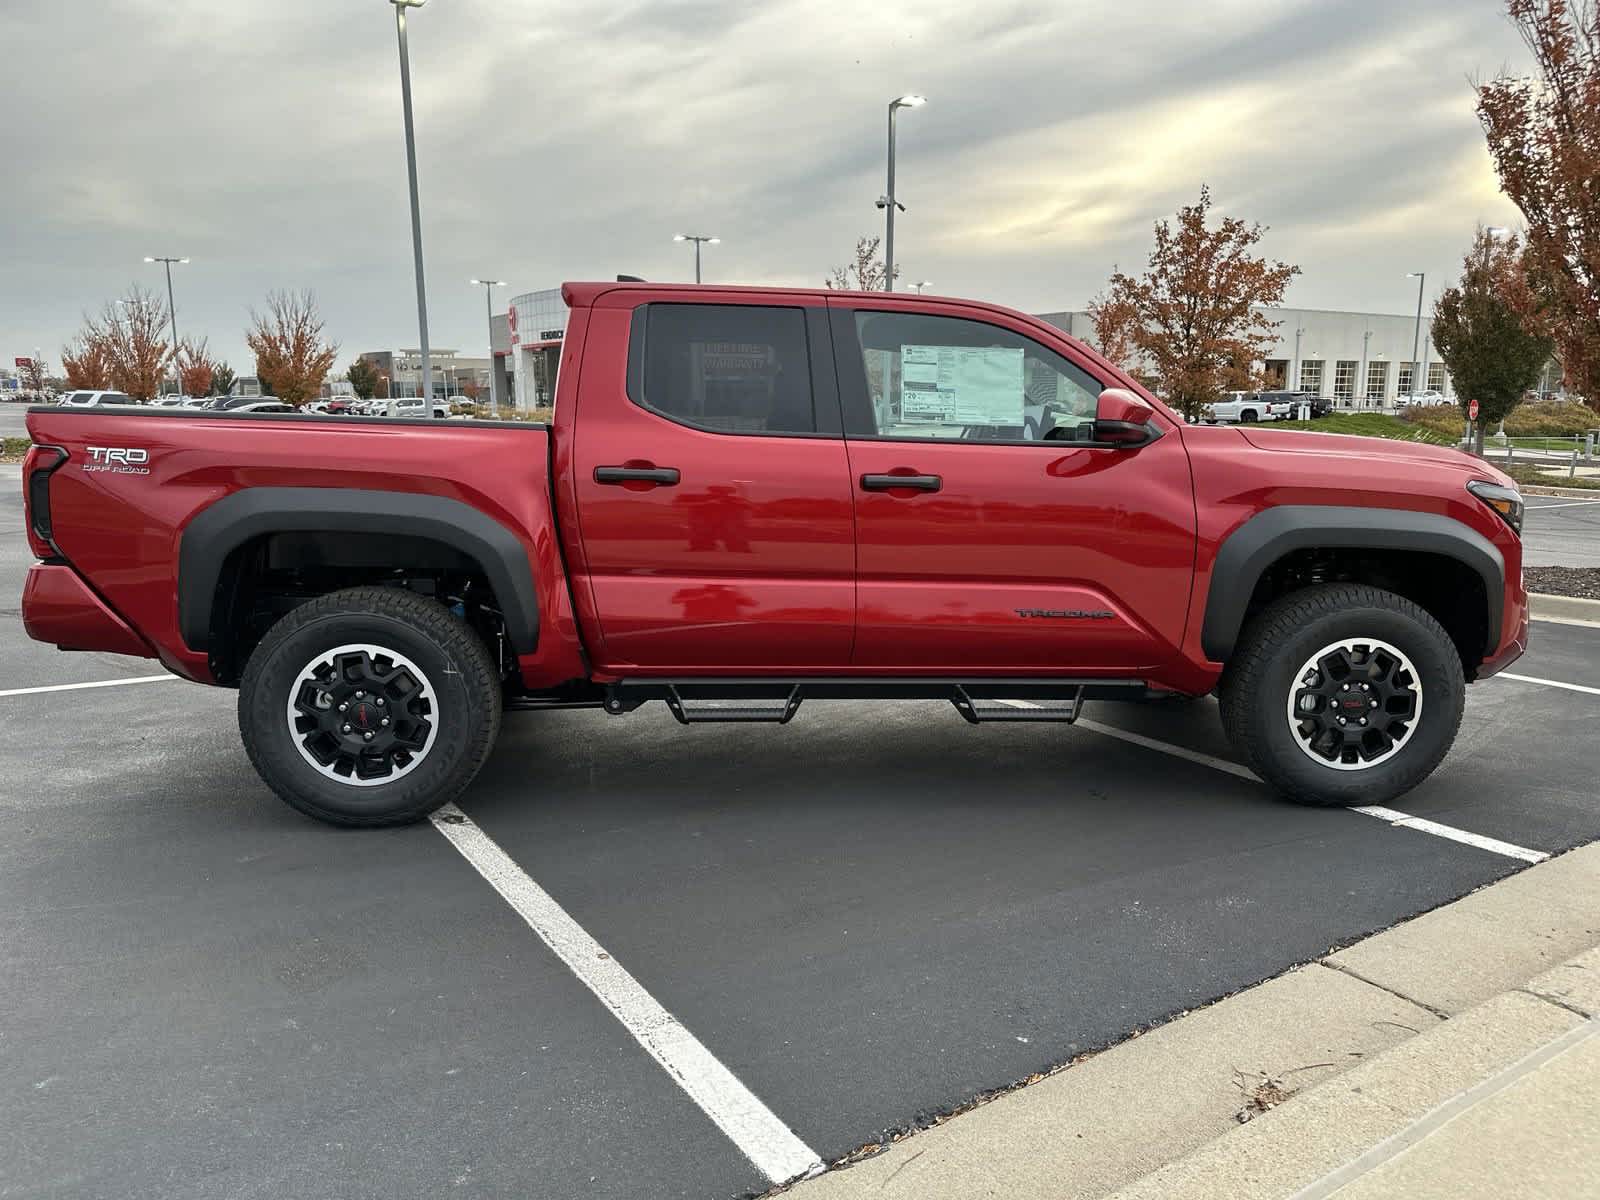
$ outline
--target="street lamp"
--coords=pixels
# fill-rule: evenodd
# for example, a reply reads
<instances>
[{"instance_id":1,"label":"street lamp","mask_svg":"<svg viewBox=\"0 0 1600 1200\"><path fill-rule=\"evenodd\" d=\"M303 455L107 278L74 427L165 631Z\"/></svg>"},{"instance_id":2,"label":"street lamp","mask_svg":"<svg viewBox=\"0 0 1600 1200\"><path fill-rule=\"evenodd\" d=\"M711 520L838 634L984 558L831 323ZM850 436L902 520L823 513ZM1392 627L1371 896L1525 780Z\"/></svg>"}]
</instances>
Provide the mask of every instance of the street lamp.
<instances>
[{"instance_id":1,"label":"street lamp","mask_svg":"<svg viewBox=\"0 0 1600 1200\"><path fill-rule=\"evenodd\" d=\"M489 367L491 390L490 401L491 417L498 417L498 373L495 368L493 345L493 331L492 288L496 286L506 286L506 281L498 280L472 278L471 284L485 286L485 292L489 337Z\"/></svg>"},{"instance_id":2,"label":"street lamp","mask_svg":"<svg viewBox=\"0 0 1600 1200\"><path fill-rule=\"evenodd\" d=\"M423 390L430 415L432 411L432 368L428 331L415 149L406 25L406 8L420 8L426 0L387 0L393 5L396 16L406 145L421 353ZM389 405L392 414L392 396Z\"/></svg>"},{"instance_id":3,"label":"street lamp","mask_svg":"<svg viewBox=\"0 0 1600 1200\"><path fill-rule=\"evenodd\" d=\"M172 263L187 264L191 261L187 257L151 256L144 256L144 263L164 263L169 294L169 314L173 343L173 365L176 394L182 399L182 388L181 377L178 367L178 338L175 320L175 307L171 271Z\"/></svg>"},{"instance_id":4,"label":"street lamp","mask_svg":"<svg viewBox=\"0 0 1600 1200\"><path fill-rule=\"evenodd\" d=\"M902 107L915 108L926 104L926 98L917 94L907 94L892 100L888 107L887 186L886 194L877 200L877 206L886 212L885 259L884 291L892 291L894 278L894 220L897 207L904 212L904 206L898 204L895 195L896 112Z\"/></svg>"},{"instance_id":5,"label":"street lamp","mask_svg":"<svg viewBox=\"0 0 1600 1200\"><path fill-rule=\"evenodd\" d=\"M932 281L922 280L923 281L918 281L912 285L916 290L917 294L922 294L925 287L932 286Z\"/></svg>"},{"instance_id":6,"label":"street lamp","mask_svg":"<svg viewBox=\"0 0 1600 1200\"><path fill-rule=\"evenodd\" d=\"M706 244L720 244L720 238L713 236L675 234L673 241L678 242L693 242L695 247L695 280L697 284L701 283L701 245Z\"/></svg>"},{"instance_id":7,"label":"street lamp","mask_svg":"<svg viewBox=\"0 0 1600 1200\"><path fill-rule=\"evenodd\" d=\"M1425 280L1425 272L1407 273L1407 278L1415 278L1419 279L1416 319L1414 331L1413 355L1411 363L1413 374L1411 382L1410 396L1414 399L1419 390L1418 381L1419 366L1418 357L1420 342L1420 328ZM1425 384L1425 368L1422 370Z\"/></svg>"}]
</instances>

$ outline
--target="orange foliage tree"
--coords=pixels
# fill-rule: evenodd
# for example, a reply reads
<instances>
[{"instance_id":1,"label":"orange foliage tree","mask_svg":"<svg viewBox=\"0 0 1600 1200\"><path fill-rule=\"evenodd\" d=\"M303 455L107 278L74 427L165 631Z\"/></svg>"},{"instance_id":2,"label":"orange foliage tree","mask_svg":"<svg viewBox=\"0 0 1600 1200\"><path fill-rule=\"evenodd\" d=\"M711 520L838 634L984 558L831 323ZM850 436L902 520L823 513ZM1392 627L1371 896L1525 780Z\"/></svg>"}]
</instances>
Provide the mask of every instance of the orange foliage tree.
<instances>
[{"instance_id":1,"label":"orange foliage tree","mask_svg":"<svg viewBox=\"0 0 1600 1200\"><path fill-rule=\"evenodd\" d=\"M324 326L313 293L308 290L298 294L277 290L268 295L266 314L251 310L252 325L246 332L245 341L255 355L258 377L274 396L286 403L300 405L317 396L327 375L337 358L338 346L324 339Z\"/></svg>"},{"instance_id":2,"label":"orange foliage tree","mask_svg":"<svg viewBox=\"0 0 1600 1200\"><path fill-rule=\"evenodd\" d=\"M846 266L833 268L825 282L827 288L837 290L884 291L886 270L884 262L878 255L881 238L876 236L862 236L856 243L854 261ZM894 274L895 279L900 278L900 270L897 265Z\"/></svg>"},{"instance_id":3,"label":"orange foliage tree","mask_svg":"<svg viewBox=\"0 0 1600 1200\"><path fill-rule=\"evenodd\" d=\"M109 343L102 337L92 336L86 328L62 348L61 356L66 387L71 390L104 390L110 387L111 369L111 357Z\"/></svg>"},{"instance_id":4,"label":"orange foliage tree","mask_svg":"<svg viewBox=\"0 0 1600 1200\"><path fill-rule=\"evenodd\" d=\"M177 368L184 396L203 397L211 394L215 365L208 352L208 339L202 338L197 343L189 339L182 340L177 357Z\"/></svg>"},{"instance_id":5,"label":"orange foliage tree","mask_svg":"<svg viewBox=\"0 0 1600 1200\"><path fill-rule=\"evenodd\" d=\"M1535 60L1536 74L1517 77L1503 75L1478 87L1478 114L1505 194L1519 207L1526 221L1526 251L1523 262L1528 284L1524 316L1540 326L1555 343L1568 386L1579 392L1592 407L1600 408L1600 5L1578 0L1508 0L1508 13Z\"/></svg>"},{"instance_id":6,"label":"orange foliage tree","mask_svg":"<svg viewBox=\"0 0 1600 1200\"><path fill-rule=\"evenodd\" d=\"M169 318L166 304L153 293L133 284L123 299L106 304L99 317L86 317L84 327L75 341L83 347L100 346L106 358L106 375L111 388L124 392L136 402L145 403L158 394L165 371L172 358L172 348L164 337Z\"/></svg>"},{"instance_id":7,"label":"orange foliage tree","mask_svg":"<svg viewBox=\"0 0 1600 1200\"><path fill-rule=\"evenodd\" d=\"M1187 417L1194 418L1230 388L1266 387L1266 378L1253 367L1275 345L1277 325L1258 306L1279 304L1299 267L1258 257L1250 252L1261 240L1266 227L1226 216L1214 230L1206 222L1213 202L1208 188L1203 186L1198 203L1179 208L1175 226L1164 218L1154 226L1155 243L1146 271L1139 279L1116 271L1104 292L1088 307L1101 346L1112 346L1155 380L1156 390Z\"/></svg>"}]
</instances>

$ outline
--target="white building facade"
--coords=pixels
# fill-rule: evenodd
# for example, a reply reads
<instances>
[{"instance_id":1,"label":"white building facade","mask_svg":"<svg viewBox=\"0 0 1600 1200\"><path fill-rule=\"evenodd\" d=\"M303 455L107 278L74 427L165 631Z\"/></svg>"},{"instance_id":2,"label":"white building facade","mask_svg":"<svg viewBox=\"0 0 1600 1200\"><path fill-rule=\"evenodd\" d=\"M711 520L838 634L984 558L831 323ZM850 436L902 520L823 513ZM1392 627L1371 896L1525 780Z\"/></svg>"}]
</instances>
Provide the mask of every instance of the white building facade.
<instances>
[{"instance_id":1,"label":"white building facade","mask_svg":"<svg viewBox=\"0 0 1600 1200\"><path fill-rule=\"evenodd\" d=\"M553 406L556 380L568 313L559 288L551 288L527 293L511 298L506 315L507 344L505 351L512 398L516 408L525 411ZM497 357L502 351L498 344L495 349Z\"/></svg>"},{"instance_id":2,"label":"white building facade","mask_svg":"<svg viewBox=\"0 0 1600 1200\"><path fill-rule=\"evenodd\" d=\"M1453 384L1429 338L1430 317L1425 313L1419 328L1416 316L1309 309L1264 308L1269 319L1277 323L1277 341L1262 363L1274 389L1296 390L1331 398L1338 408L1380 408L1392 405L1397 395L1430 389L1453 399ZM1042 319L1091 344L1095 344L1092 322L1084 311L1036 314Z\"/></svg>"}]
</instances>

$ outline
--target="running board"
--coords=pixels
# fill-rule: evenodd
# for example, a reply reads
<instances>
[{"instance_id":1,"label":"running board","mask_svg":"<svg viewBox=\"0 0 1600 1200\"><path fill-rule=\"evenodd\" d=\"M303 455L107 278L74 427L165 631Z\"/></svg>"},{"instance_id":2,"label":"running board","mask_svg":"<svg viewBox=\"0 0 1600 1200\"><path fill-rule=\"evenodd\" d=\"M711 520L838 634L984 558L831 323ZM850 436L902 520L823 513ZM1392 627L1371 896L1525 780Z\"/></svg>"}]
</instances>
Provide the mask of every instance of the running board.
<instances>
[{"instance_id":1,"label":"running board","mask_svg":"<svg viewBox=\"0 0 1600 1200\"><path fill-rule=\"evenodd\" d=\"M929 699L949 701L967 723L1012 722L1075 722L1086 699L1139 700L1149 694L1142 680L887 678L822 677L791 679L707 678L682 679L629 679L610 684L605 688L604 710L615 715L626 714L651 701L662 700L680 724L731 722L787 724L807 699Z\"/></svg>"}]
</instances>

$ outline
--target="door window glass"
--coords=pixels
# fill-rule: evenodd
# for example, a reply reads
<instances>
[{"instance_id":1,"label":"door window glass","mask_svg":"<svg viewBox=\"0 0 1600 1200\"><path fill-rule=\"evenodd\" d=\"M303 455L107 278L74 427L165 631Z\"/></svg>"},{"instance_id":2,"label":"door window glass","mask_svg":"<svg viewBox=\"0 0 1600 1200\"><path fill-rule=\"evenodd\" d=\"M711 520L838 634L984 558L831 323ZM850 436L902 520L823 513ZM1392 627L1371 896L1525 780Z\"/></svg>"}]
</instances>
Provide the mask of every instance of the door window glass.
<instances>
[{"instance_id":1,"label":"door window glass","mask_svg":"<svg viewBox=\"0 0 1600 1200\"><path fill-rule=\"evenodd\" d=\"M1031 339L997 326L959 318L911 313L857 311L855 325L875 431L878 436L924 439L931 438L1005 442L1043 440L1091 441L1101 383L1085 371Z\"/></svg>"},{"instance_id":2,"label":"door window glass","mask_svg":"<svg viewBox=\"0 0 1600 1200\"><path fill-rule=\"evenodd\" d=\"M651 304L644 310L643 401L646 407L684 423L721 432L745 434L816 432L804 310L770 306Z\"/></svg>"}]
</instances>

